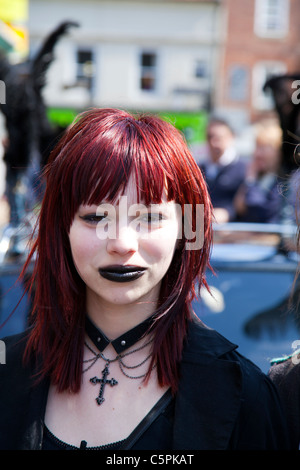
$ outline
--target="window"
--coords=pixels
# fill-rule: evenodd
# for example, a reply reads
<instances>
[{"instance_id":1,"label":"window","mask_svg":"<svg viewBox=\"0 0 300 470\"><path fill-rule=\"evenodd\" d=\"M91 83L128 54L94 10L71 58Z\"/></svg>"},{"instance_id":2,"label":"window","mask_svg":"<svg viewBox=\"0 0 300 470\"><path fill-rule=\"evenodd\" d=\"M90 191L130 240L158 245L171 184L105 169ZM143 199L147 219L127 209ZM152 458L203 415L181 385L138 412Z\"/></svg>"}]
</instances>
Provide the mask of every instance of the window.
<instances>
[{"instance_id":1,"label":"window","mask_svg":"<svg viewBox=\"0 0 300 470\"><path fill-rule=\"evenodd\" d=\"M196 78L207 78L208 76L208 65L206 61L199 59L195 61L195 70L194 74Z\"/></svg>"},{"instance_id":2,"label":"window","mask_svg":"<svg viewBox=\"0 0 300 470\"><path fill-rule=\"evenodd\" d=\"M231 65L228 71L228 98L232 101L239 102L243 102L248 99L249 79L249 68L243 65L235 64Z\"/></svg>"},{"instance_id":3,"label":"window","mask_svg":"<svg viewBox=\"0 0 300 470\"><path fill-rule=\"evenodd\" d=\"M289 27L289 0L256 0L255 5L255 11L254 28L255 32L258 36L265 37L275 38L279 37L283 37L287 35Z\"/></svg>"},{"instance_id":4,"label":"window","mask_svg":"<svg viewBox=\"0 0 300 470\"><path fill-rule=\"evenodd\" d=\"M286 72L286 67L284 63L278 62L272 62L267 61L265 62L260 62L255 65L253 69L253 104L254 108L261 110L270 110L274 108L274 104L273 100L272 95L269 91L265 92L263 88L267 80L273 76L285 74Z\"/></svg>"},{"instance_id":5,"label":"window","mask_svg":"<svg viewBox=\"0 0 300 470\"><path fill-rule=\"evenodd\" d=\"M93 57L93 53L91 49L77 49L77 61L76 84L82 86L83 86L90 90L92 87L92 83L94 72Z\"/></svg>"},{"instance_id":6,"label":"window","mask_svg":"<svg viewBox=\"0 0 300 470\"><path fill-rule=\"evenodd\" d=\"M140 84L140 89L146 91L155 91L157 87L157 54L152 52L142 52L140 56L140 65L141 69Z\"/></svg>"}]
</instances>

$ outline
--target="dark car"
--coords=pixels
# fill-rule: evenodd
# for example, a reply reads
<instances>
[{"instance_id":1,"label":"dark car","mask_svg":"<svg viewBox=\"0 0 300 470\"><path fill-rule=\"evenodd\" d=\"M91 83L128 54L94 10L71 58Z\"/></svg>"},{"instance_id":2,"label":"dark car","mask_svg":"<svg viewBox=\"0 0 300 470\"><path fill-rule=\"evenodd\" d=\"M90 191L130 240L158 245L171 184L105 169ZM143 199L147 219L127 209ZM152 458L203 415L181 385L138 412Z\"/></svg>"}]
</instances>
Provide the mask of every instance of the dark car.
<instances>
[{"instance_id":1,"label":"dark car","mask_svg":"<svg viewBox=\"0 0 300 470\"><path fill-rule=\"evenodd\" d=\"M297 319L298 303L300 299L300 283L295 279L299 261L296 247L296 227L266 224L243 224L234 223L214 227L214 242L211 261L215 274L208 272L208 283L211 289L211 294L204 288L201 292L202 301L193 302L195 311L205 324L215 329L239 346L239 351L254 362L265 372L269 369L271 359L289 354L300 346L299 323Z\"/></svg>"},{"instance_id":2,"label":"dark car","mask_svg":"<svg viewBox=\"0 0 300 470\"><path fill-rule=\"evenodd\" d=\"M22 267L22 265L12 263L10 264L4 264L0 265L0 325L3 325L0 330L0 338L9 335L21 332L25 329L28 323L28 316L30 305L27 294L24 294L24 285L18 280Z\"/></svg>"}]
</instances>

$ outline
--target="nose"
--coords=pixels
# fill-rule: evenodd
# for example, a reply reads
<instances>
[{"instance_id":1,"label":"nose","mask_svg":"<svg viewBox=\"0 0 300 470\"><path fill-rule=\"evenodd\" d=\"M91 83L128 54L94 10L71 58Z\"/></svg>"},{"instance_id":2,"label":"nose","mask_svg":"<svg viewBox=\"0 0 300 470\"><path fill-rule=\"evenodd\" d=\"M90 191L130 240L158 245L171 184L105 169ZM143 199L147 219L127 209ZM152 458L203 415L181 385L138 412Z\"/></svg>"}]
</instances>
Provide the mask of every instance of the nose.
<instances>
[{"instance_id":1,"label":"nose","mask_svg":"<svg viewBox=\"0 0 300 470\"><path fill-rule=\"evenodd\" d=\"M132 228L131 229L129 226L120 228L116 236L107 240L106 250L110 254L118 254L123 256L129 253L135 253L138 249L138 242L137 235Z\"/></svg>"}]
</instances>

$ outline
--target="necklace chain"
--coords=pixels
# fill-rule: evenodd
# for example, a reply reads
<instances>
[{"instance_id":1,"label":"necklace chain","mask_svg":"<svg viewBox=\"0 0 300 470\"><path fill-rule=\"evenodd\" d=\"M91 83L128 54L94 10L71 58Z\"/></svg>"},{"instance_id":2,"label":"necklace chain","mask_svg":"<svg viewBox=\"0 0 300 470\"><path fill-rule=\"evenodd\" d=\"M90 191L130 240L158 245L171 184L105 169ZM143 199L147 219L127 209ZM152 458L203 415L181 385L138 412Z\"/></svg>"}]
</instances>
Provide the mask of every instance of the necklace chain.
<instances>
[{"instance_id":1,"label":"necklace chain","mask_svg":"<svg viewBox=\"0 0 300 470\"><path fill-rule=\"evenodd\" d=\"M144 359L139 363L135 365L131 366L126 365L123 360L126 357L147 347L153 340L151 340L139 347L125 353L119 354L113 359L106 358L102 352L98 353L93 350L85 341L85 345L94 356L93 358L87 359L82 362L86 363L90 363L83 371L84 374L87 371L97 362L100 357L106 362L106 366L108 366L112 363L119 361L119 367L123 375L131 379L137 379L145 377L147 373L137 376L133 376L128 374L124 369L135 369L142 366L144 364L150 359L151 353ZM156 365L154 364L152 371Z\"/></svg>"}]
</instances>

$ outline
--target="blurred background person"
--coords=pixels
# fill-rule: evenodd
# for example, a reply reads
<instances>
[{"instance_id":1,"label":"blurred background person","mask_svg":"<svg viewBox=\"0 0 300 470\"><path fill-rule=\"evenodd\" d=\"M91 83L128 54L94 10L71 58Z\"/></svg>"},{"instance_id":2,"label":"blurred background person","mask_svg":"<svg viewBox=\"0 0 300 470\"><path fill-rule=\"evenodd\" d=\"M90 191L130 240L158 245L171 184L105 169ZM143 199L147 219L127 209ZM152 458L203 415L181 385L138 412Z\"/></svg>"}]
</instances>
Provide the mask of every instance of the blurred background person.
<instances>
[{"instance_id":1,"label":"blurred background person","mask_svg":"<svg viewBox=\"0 0 300 470\"><path fill-rule=\"evenodd\" d=\"M217 222L224 223L236 220L236 215L235 208L233 202L235 196L240 186L245 178L246 167L244 162L240 160L235 147L235 138L233 130L225 120L214 118L209 123L207 127L207 142L209 150L209 158L200 165L201 169L204 174L208 187L214 209L214 215Z\"/></svg>"},{"instance_id":2,"label":"blurred background person","mask_svg":"<svg viewBox=\"0 0 300 470\"><path fill-rule=\"evenodd\" d=\"M255 148L252 159L248 166L245 180L236 195L234 201L235 210L238 216L238 220L243 222L266 223L279 223L283 201L282 194L279 185L280 179L279 179L281 155L282 135L282 131L276 120L265 120L258 124L256 129Z\"/></svg>"}]
</instances>

